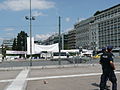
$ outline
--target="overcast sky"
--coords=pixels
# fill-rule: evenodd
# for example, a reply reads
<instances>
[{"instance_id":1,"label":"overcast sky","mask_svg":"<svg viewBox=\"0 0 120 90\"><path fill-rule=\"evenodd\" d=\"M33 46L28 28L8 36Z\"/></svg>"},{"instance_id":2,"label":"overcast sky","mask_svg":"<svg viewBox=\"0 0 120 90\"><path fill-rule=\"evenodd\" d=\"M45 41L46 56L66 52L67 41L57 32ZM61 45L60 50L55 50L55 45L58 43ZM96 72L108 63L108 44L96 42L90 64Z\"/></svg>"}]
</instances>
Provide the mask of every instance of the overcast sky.
<instances>
[{"instance_id":1,"label":"overcast sky","mask_svg":"<svg viewBox=\"0 0 120 90\"><path fill-rule=\"evenodd\" d=\"M32 36L33 36L37 39L43 40L50 36L51 35L58 32L58 17L61 16L61 24L62 22L61 28L61 32L65 32L73 28L74 28L74 24L79 20L82 20L90 17L98 10L103 10L111 7L115 5L120 4L120 1L118 0L31 0L32 2L32 15L33 17L34 15L36 20L32 21ZM0 0L0 45L2 42L2 40L16 37L18 33L22 30L29 34L29 21L25 20L25 16L29 16L29 10L30 0Z\"/></svg>"}]
</instances>

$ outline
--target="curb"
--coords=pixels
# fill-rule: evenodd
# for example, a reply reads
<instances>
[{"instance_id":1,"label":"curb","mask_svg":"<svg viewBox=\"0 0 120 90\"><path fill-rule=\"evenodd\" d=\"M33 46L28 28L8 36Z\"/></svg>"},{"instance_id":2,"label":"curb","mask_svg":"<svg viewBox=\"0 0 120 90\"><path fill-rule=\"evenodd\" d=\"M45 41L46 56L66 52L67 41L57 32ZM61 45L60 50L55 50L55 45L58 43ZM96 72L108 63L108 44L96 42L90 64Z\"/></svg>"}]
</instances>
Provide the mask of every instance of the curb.
<instances>
[{"instance_id":1,"label":"curb","mask_svg":"<svg viewBox=\"0 0 120 90\"><path fill-rule=\"evenodd\" d=\"M31 66L17 67L10 67L4 68L0 68L0 71L4 71L15 70L30 69L50 69L63 68L72 68L86 66L84 67L89 66L100 66L100 64L95 64L97 63L93 64L77 64L63 65L58 65L44 66ZM120 65L120 63L115 63L116 65Z\"/></svg>"},{"instance_id":2,"label":"curb","mask_svg":"<svg viewBox=\"0 0 120 90\"><path fill-rule=\"evenodd\" d=\"M75 67L88 66L98 66L100 64L73 64L69 65L58 65L44 66L32 66L18 67L10 67L4 68L0 68L0 71L5 71L12 70L16 70L29 69L48 69L61 68L70 68Z\"/></svg>"}]
</instances>

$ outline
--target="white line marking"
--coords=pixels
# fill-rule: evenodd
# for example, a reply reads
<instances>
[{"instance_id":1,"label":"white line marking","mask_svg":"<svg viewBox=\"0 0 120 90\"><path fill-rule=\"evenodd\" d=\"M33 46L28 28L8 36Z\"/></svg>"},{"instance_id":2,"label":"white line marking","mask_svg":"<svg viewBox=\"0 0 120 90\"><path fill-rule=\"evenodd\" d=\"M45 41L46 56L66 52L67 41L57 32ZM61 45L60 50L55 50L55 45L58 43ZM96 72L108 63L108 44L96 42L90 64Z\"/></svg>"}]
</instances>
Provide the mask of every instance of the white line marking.
<instances>
[{"instance_id":1,"label":"white line marking","mask_svg":"<svg viewBox=\"0 0 120 90\"><path fill-rule=\"evenodd\" d=\"M26 80L35 80L48 79L52 79L59 78L63 78L76 77L89 76L93 76L102 74L100 73L90 73L88 74L81 74L71 75L67 75L55 76L42 77L34 78L29 78Z\"/></svg>"},{"instance_id":2,"label":"white line marking","mask_svg":"<svg viewBox=\"0 0 120 90\"><path fill-rule=\"evenodd\" d=\"M52 79L59 78L63 78L76 77L81 77L94 76L101 75L103 73L90 73L88 74L81 74L71 75L67 75L55 76L42 77L34 78L27 78L27 80L35 80L48 79ZM120 73L120 72L114 72L116 73Z\"/></svg>"},{"instance_id":3,"label":"white line marking","mask_svg":"<svg viewBox=\"0 0 120 90\"><path fill-rule=\"evenodd\" d=\"M11 82L15 79L10 79L6 80L0 80L0 83L5 82Z\"/></svg>"},{"instance_id":4,"label":"white line marking","mask_svg":"<svg viewBox=\"0 0 120 90\"><path fill-rule=\"evenodd\" d=\"M30 78L25 79L29 81L30 80L35 80L48 79L61 78L74 77L81 77L94 76L101 75L101 73L91 73L87 74L80 74L72 75L68 75L54 76L50 76L44 77ZM14 80L12 79L8 79L10 80L0 80L0 82L10 82ZM120 72L116 72L114 73L119 74Z\"/></svg>"},{"instance_id":5,"label":"white line marking","mask_svg":"<svg viewBox=\"0 0 120 90\"><path fill-rule=\"evenodd\" d=\"M26 87L23 85L26 85L26 78L29 72L29 70L25 69L26 70L22 70L18 76L17 75L16 79L12 80L14 81L4 90L22 90Z\"/></svg>"}]
</instances>

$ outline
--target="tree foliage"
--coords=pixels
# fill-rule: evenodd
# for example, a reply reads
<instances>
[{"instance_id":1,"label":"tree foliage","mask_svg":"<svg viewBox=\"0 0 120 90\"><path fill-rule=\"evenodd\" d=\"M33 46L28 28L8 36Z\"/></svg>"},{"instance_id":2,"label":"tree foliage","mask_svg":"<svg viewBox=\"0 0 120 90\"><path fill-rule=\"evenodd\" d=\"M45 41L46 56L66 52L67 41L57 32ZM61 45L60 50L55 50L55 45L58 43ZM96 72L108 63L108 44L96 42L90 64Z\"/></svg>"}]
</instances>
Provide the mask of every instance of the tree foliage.
<instances>
[{"instance_id":1,"label":"tree foliage","mask_svg":"<svg viewBox=\"0 0 120 90\"><path fill-rule=\"evenodd\" d=\"M21 51L26 51L27 49L27 37L28 37L27 33L23 32L25 31L20 31L22 32L18 33L17 38L14 39L13 45L12 49L14 50Z\"/></svg>"},{"instance_id":2,"label":"tree foliage","mask_svg":"<svg viewBox=\"0 0 120 90\"><path fill-rule=\"evenodd\" d=\"M13 50L17 50L17 41L15 37L14 39L12 49Z\"/></svg>"}]
</instances>

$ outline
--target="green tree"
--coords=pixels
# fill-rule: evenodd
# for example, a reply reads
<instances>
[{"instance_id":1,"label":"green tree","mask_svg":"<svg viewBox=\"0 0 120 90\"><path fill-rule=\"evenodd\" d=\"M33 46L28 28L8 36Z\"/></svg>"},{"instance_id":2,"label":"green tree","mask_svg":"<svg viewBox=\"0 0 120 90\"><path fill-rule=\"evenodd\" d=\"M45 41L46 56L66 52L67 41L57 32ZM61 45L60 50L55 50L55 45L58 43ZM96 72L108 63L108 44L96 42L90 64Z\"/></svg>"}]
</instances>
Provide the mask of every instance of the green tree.
<instances>
[{"instance_id":1,"label":"green tree","mask_svg":"<svg viewBox=\"0 0 120 90\"><path fill-rule=\"evenodd\" d=\"M15 37L14 39L12 49L13 50L17 50L17 41Z\"/></svg>"},{"instance_id":2,"label":"green tree","mask_svg":"<svg viewBox=\"0 0 120 90\"><path fill-rule=\"evenodd\" d=\"M14 40L13 44L13 48L12 46L13 50L22 51L26 51L27 49L27 37L28 37L27 33L24 32L24 31L20 31L22 32L18 33L16 40Z\"/></svg>"}]
</instances>

